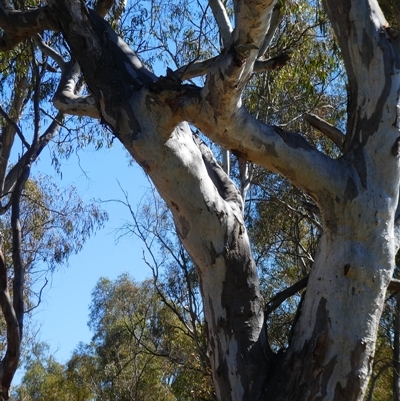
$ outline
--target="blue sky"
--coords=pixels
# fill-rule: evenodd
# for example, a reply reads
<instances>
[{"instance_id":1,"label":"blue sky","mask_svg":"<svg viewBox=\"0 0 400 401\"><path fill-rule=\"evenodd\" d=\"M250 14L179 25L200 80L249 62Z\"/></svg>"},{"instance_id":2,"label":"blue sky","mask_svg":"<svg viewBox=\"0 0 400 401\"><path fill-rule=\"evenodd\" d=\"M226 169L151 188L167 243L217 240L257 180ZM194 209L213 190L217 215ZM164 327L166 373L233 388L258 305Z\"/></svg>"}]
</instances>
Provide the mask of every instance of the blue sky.
<instances>
[{"instance_id":1,"label":"blue sky","mask_svg":"<svg viewBox=\"0 0 400 401\"><path fill-rule=\"evenodd\" d=\"M48 343L51 351L59 362L66 362L79 341L90 342L91 334L87 326L91 293L100 277L117 278L122 272L128 272L138 281L150 276L151 272L142 259L143 244L135 237L124 237L118 240L116 231L125 222L130 219L128 211L121 203L108 202L101 205L110 214L106 225L87 241L82 251L70 257L68 266L61 267L50 277L49 284L44 290L41 304L34 313L34 320L39 331L37 339ZM102 200L123 199L121 187L129 194L129 199L134 210L150 184L141 169L135 164L129 166L129 158L119 143L115 142L114 147L110 149L91 150L81 151L78 157L74 155L64 162L62 168L62 180L56 175L56 179L60 186L75 185L83 199L89 201L93 198ZM33 174L40 172L51 173L49 150L44 150L44 154L35 166Z\"/></svg>"}]
</instances>

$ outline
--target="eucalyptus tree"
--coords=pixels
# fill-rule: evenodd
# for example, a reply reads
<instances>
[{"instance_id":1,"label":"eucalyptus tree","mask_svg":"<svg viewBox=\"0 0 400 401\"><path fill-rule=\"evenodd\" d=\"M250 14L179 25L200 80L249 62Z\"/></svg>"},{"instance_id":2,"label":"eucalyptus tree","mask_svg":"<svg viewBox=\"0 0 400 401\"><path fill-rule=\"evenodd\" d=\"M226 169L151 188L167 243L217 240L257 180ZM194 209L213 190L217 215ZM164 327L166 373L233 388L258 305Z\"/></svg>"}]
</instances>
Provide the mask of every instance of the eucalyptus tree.
<instances>
[{"instance_id":1,"label":"eucalyptus tree","mask_svg":"<svg viewBox=\"0 0 400 401\"><path fill-rule=\"evenodd\" d=\"M325 0L323 4L340 48L347 77L348 97L346 128L342 130L320 119L308 120L337 144L341 157L331 157L309 143L301 134L258 120L247 111L242 102L242 95L252 75L280 63L282 59L265 60L264 55L279 22L278 1L241 0L234 2L233 13L222 2L210 0L209 4L218 26L222 47L211 59L202 59L203 54L161 77L153 73L103 19L80 0L51 0L25 11L3 2L0 10L1 50L10 51L41 32L59 32L72 55L69 64L47 49L62 66L73 65L74 71L64 68L53 102L61 112L95 118L108 127L150 177L172 212L179 237L196 266L204 304L204 314L208 330L209 352L216 395L219 400L280 400L287 399L362 400L370 375L378 326L387 288L392 276L400 236L398 212L400 137L399 133L400 33L388 24L376 0ZM216 143L247 160L284 176L314 201L320 212L322 232L304 300L288 348L276 354L269 346L264 323L264 307L260 293L257 272L243 218L243 201L240 192L217 162L209 148L192 132L193 127ZM80 71L87 85L88 92L82 97L76 90ZM204 82L195 84L184 81L197 76L205 76ZM201 27L205 17L192 26ZM178 12L179 4L169 3ZM157 28L148 33L157 35Z\"/></svg>"},{"instance_id":2,"label":"eucalyptus tree","mask_svg":"<svg viewBox=\"0 0 400 401\"><path fill-rule=\"evenodd\" d=\"M42 175L35 179L31 177L31 167L43 150L57 135L64 121L64 114L58 111L44 129L40 128L44 122L40 115L46 113L40 110L41 100L52 87L52 83L45 74L49 66L45 60L38 61L33 45L25 44L16 51L2 54L0 65L0 78L2 89L0 96L0 265L1 348L0 379L1 386L0 397L7 398L10 384L18 366L23 340L25 318L40 300L42 291L40 287L47 284L46 272L54 269L56 265L65 261L71 253L79 250L96 225L101 225L106 216L97 206L84 204L73 188L62 192L49 177ZM44 262L45 267L37 268L38 262Z\"/></svg>"},{"instance_id":3,"label":"eucalyptus tree","mask_svg":"<svg viewBox=\"0 0 400 401\"><path fill-rule=\"evenodd\" d=\"M96 400L136 400L140 399L161 401L178 400L213 400L209 377L204 377L192 339L187 333L186 327L188 322L180 319L155 289L152 280L146 280L141 283L134 282L127 274L123 274L114 281L104 278L100 279L93 291L88 324L93 334L92 341L88 344L80 344L66 365L66 370L74 381L80 378L82 385L91 390L92 398Z\"/></svg>"}]
</instances>

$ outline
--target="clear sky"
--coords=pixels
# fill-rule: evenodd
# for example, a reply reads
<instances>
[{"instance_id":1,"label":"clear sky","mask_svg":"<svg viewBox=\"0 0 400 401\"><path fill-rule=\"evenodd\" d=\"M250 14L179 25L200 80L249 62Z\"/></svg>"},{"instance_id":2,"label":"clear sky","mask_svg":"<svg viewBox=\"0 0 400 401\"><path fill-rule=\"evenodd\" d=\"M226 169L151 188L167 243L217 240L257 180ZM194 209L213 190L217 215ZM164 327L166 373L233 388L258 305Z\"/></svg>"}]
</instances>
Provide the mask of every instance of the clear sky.
<instances>
[{"instance_id":1,"label":"clear sky","mask_svg":"<svg viewBox=\"0 0 400 401\"><path fill-rule=\"evenodd\" d=\"M47 342L50 346L50 350L59 362L66 362L79 342L90 342L91 334L87 328L88 308L91 298L91 293L100 277L114 279L123 272L128 272L138 281L150 276L151 272L142 259L143 244L135 237L125 237L117 241L116 231L125 221L130 220L128 210L120 203L108 202L101 205L110 215L105 227L100 230L86 242L82 251L70 257L68 266L61 267L52 275L44 292L42 302L35 312L34 319L39 329L38 339ZM55 176L60 186L75 185L84 200L88 201L93 198L104 200L124 198L120 185L129 195L129 199L134 210L149 186L149 182L140 168L136 164L129 166L128 155L116 141L112 149L89 150L80 152L78 157L74 155L62 163L62 178ZM50 173L52 169L49 163L49 151L44 149L40 162L33 168L33 176L38 172Z\"/></svg>"}]
</instances>

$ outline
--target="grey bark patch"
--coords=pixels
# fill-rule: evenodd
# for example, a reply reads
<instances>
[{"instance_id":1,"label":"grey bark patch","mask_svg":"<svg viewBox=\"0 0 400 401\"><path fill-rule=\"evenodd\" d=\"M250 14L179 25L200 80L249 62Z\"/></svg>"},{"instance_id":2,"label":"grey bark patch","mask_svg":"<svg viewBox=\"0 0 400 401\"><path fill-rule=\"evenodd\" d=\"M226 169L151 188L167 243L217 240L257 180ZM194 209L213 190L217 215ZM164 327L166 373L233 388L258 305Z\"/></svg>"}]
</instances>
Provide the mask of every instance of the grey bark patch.
<instances>
[{"instance_id":1,"label":"grey bark patch","mask_svg":"<svg viewBox=\"0 0 400 401\"><path fill-rule=\"evenodd\" d=\"M233 231L233 239L230 243L228 237L224 253L217 255L225 260L226 272L222 284L221 305L224 311L223 319L216 316L212 317L212 322L208 322L210 329L210 336L214 336L214 349L218 354L214 354L214 363L219 365L214 377L221 399L228 401L237 398L232 398L232 382L236 386L240 386L244 392L242 400L254 400L258 398L264 383L266 372L266 362L264 354L265 340L265 333L264 328L260 328L260 321L263 317L263 304L259 293L257 272L247 240L243 236L243 227L238 222ZM236 364L235 372L232 377L232 368L227 365L228 350L235 351L235 355L230 355L230 359L235 357ZM223 344L227 343L230 347L221 346L220 338L224 338ZM209 300L210 310L212 310L212 300Z\"/></svg>"},{"instance_id":2,"label":"grey bark patch","mask_svg":"<svg viewBox=\"0 0 400 401\"><path fill-rule=\"evenodd\" d=\"M270 155L274 157L278 157L278 154L276 150L275 143L271 143L273 144L269 144L265 146L266 150L266 152Z\"/></svg>"},{"instance_id":3,"label":"grey bark patch","mask_svg":"<svg viewBox=\"0 0 400 401\"><path fill-rule=\"evenodd\" d=\"M179 228L180 234L182 239L185 239L187 236L190 230L190 224L186 217L182 215L179 216L180 230Z\"/></svg>"},{"instance_id":4,"label":"grey bark patch","mask_svg":"<svg viewBox=\"0 0 400 401\"><path fill-rule=\"evenodd\" d=\"M285 132L281 129L277 127L275 127L276 132L277 132L288 146L292 148L296 149L300 148L309 151L314 150L314 149L306 140L300 133Z\"/></svg>"},{"instance_id":5,"label":"grey bark patch","mask_svg":"<svg viewBox=\"0 0 400 401\"><path fill-rule=\"evenodd\" d=\"M363 147L359 146L354 151L354 157L353 164L357 172L361 182L364 187L365 188L366 188L367 178L367 173L365 157Z\"/></svg>"},{"instance_id":6,"label":"grey bark patch","mask_svg":"<svg viewBox=\"0 0 400 401\"><path fill-rule=\"evenodd\" d=\"M369 68L370 64L373 59L374 55L373 52L374 48L373 43L365 28L364 28L363 32L362 45L362 49L361 56L363 64L367 66Z\"/></svg>"},{"instance_id":7,"label":"grey bark patch","mask_svg":"<svg viewBox=\"0 0 400 401\"><path fill-rule=\"evenodd\" d=\"M360 362L365 351L366 347L365 343L360 339L355 349L351 354L351 371L346 378L348 379L345 387L344 388L338 381L337 385L336 383L334 401L354 401L358 400L361 393L361 386L359 374L359 368Z\"/></svg>"},{"instance_id":8,"label":"grey bark patch","mask_svg":"<svg viewBox=\"0 0 400 401\"><path fill-rule=\"evenodd\" d=\"M357 197L358 195L358 190L356 185L354 181L350 176L347 181L347 182L344 194L344 200L347 201L351 201Z\"/></svg>"}]
</instances>

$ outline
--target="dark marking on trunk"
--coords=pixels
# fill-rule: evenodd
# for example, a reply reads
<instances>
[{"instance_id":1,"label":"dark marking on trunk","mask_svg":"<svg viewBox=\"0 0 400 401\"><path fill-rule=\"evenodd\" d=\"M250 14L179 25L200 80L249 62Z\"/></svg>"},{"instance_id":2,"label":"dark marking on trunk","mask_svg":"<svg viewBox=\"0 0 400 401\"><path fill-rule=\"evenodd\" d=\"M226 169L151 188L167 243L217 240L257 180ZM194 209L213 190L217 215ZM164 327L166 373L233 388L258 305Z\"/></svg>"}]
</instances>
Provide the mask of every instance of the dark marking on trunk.
<instances>
[{"instance_id":1,"label":"dark marking on trunk","mask_svg":"<svg viewBox=\"0 0 400 401\"><path fill-rule=\"evenodd\" d=\"M354 150L354 156L353 165L355 168L357 172L361 182L364 188L366 188L367 178L367 174L365 157L363 147L359 146L357 146Z\"/></svg>"},{"instance_id":2,"label":"dark marking on trunk","mask_svg":"<svg viewBox=\"0 0 400 401\"><path fill-rule=\"evenodd\" d=\"M209 253L210 253L211 263L212 264L214 265L216 263L216 259L218 256L218 254L214 247L212 242L210 242Z\"/></svg>"},{"instance_id":3,"label":"dark marking on trunk","mask_svg":"<svg viewBox=\"0 0 400 401\"><path fill-rule=\"evenodd\" d=\"M348 273L351 267L351 265L347 263L347 264L344 265L344 275L346 276Z\"/></svg>"},{"instance_id":4,"label":"dark marking on trunk","mask_svg":"<svg viewBox=\"0 0 400 401\"><path fill-rule=\"evenodd\" d=\"M179 215L179 218L178 218L180 225L179 229L181 238L184 239L186 238L190 230L190 224L189 222L184 215Z\"/></svg>"},{"instance_id":5,"label":"dark marking on trunk","mask_svg":"<svg viewBox=\"0 0 400 401\"><path fill-rule=\"evenodd\" d=\"M298 133L286 132L279 128L280 127L275 127L275 132L279 135L280 135L284 142L290 147L296 149L300 148L309 151L314 149L306 140L302 135Z\"/></svg>"},{"instance_id":6,"label":"dark marking on trunk","mask_svg":"<svg viewBox=\"0 0 400 401\"><path fill-rule=\"evenodd\" d=\"M336 356L326 362L326 354L331 340L329 335L330 331L331 321L326 306L328 301L324 298L321 298L317 309L315 325L311 338L307 341L299 352L288 350L284 359L276 367L274 374L267 384L267 391L265 400L273 400L277 401L290 400L323 400L328 390L328 384L337 362Z\"/></svg>"},{"instance_id":7,"label":"dark marking on trunk","mask_svg":"<svg viewBox=\"0 0 400 401\"><path fill-rule=\"evenodd\" d=\"M264 354L265 340L263 328L260 333L258 326L263 315L263 304L257 285L258 281L256 268L246 241L242 241L243 228L239 222L234 229L233 242L226 245L226 250L221 256L225 259L226 273L222 289L221 304L225 311L226 318L224 322L219 322L219 329L223 331L225 339L236 342L237 350L236 356L237 364L236 370L244 390L243 400L253 400L260 392L264 383L266 371L266 362ZM228 375L228 368L220 371L227 376L221 378L221 383L229 383L231 379ZM223 400L231 400L222 396Z\"/></svg>"},{"instance_id":8,"label":"dark marking on trunk","mask_svg":"<svg viewBox=\"0 0 400 401\"><path fill-rule=\"evenodd\" d=\"M175 202L171 201L172 208L173 206L179 214L180 209L179 208L179 207Z\"/></svg>"},{"instance_id":9,"label":"dark marking on trunk","mask_svg":"<svg viewBox=\"0 0 400 401\"><path fill-rule=\"evenodd\" d=\"M343 388L341 384L339 383L336 384L334 400L337 401L356 401L361 393L361 386L359 374L359 368L360 362L365 351L366 344L360 339L354 351L352 351L351 358L351 372L348 374L346 386Z\"/></svg>"},{"instance_id":10,"label":"dark marking on trunk","mask_svg":"<svg viewBox=\"0 0 400 401\"><path fill-rule=\"evenodd\" d=\"M231 388L229 380L225 379L229 377L229 374L226 360L224 357L225 354L222 348L220 340L218 338L220 331L215 313L213 306L213 302L210 296L208 298L208 306L210 311L211 317L211 321L206 323L209 330L207 331L209 339L210 359L212 364L215 364L214 368L217 378L214 378L217 380L221 398L223 400L231 400ZM216 362L215 358L216 354L218 358Z\"/></svg>"},{"instance_id":11,"label":"dark marking on trunk","mask_svg":"<svg viewBox=\"0 0 400 401\"><path fill-rule=\"evenodd\" d=\"M359 118L354 132L356 136L360 133L362 133L361 144L364 145L370 136L378 132L381 123L384 107L387 106L387 101L392 89L392 77L395 64L395 60L393 59L389 62L385 62L385 71L382 71L382 74L385 78L385 84L379 97L375 102L375 110L369 118L365 117ZM386 55L386 57L392 57L393 51L391 44L387 41L386 37L380 37L378 45Z\"/></svg>"},{"instance_id":12,"label":"dark marking on trunk","mask_svg":"<svg viewBox=\"0 0 400 401\"><path fill-rule=\"evenodd\" d=\"M363 64L369 68L370 65L374 57L373 50L374 48L373 43L365 28L364 28L363 32L362 45L362 52L360 52Z\"/></svg>"},{"instance_id":13,"label":"dark marking on trunk","mask_svg":"<svg viewBox=\"0 0 400 401\"><path fill-rule=\"evenodd\" d=\"M358 190L356 185L354 181L350 176L347 181L347 182L344 194L344 200L347 201L351 201L357 197L358 195Z\"/></svg>"},{"instance_id":14,"label":"dark marking on trunk","mask_svg":"<svg viewBox=\"0 0 400 401\"><path fill-rule=\"evenodd\" d=\"M265 146L267 154L269 155L277 158L278 157L278 153L276 151L275 143L273 143Z\"/></svg>"},{"instance_id":15,"label":"dark marking on trunk","mask_svg":"<svg viewBox=\"0 0 400 401\"><path fill-rule=\"evenodd\" d=\"M391 152L393 156L398 156L400 153L400 135L395 141L391 149ZM397 117L396 115L396 119L397 121Z\"/></svg>"}]
</instances>

